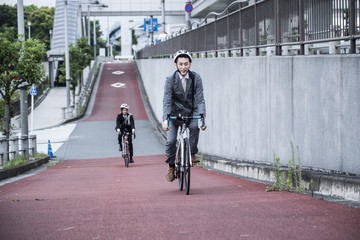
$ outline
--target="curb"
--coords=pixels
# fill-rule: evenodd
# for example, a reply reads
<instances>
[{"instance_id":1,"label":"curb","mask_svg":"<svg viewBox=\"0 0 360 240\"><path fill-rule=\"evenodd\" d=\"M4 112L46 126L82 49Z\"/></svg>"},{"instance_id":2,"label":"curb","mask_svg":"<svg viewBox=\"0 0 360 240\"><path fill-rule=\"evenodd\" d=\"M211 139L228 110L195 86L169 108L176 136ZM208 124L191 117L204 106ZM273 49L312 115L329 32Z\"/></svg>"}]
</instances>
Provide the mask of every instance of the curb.
<instances>
[{"instance_id":1,"label":"curb","mask_svg":"<svg viewBox=\"0 0 360 240\"><path fill-rule=\"evenodd\" d=\"M306 191L325 196L345 199L345 200L357 202L357 204L360 204L360 181L359 177L342 174L333 174L311 170L302 169L302 179ZM275 174L274 166L260 164L235 161L213 156L203 155L203 168L211 170L229 175L254 181L269 185L274 184ZM285 176L287 173L287 169L283 168L280 168L280 172L285 172ZM312 190L310 183L312 179L314 183Z\"/></svg>"},{"instance_id":2,"label":"curb","mask_svg":"<svg viewBox=\"0 0 360 240\"><path fill-rule=\"evenodd\" d=\"M29 161L25 164L16 166L10 168L2 169L0 171L0 180L1 180L17 176L23 173L32 169L40 166L48 162L49 162L50 158L51 157L47 156L37 160L33 160Z\"/></svg>"}]
</instances>

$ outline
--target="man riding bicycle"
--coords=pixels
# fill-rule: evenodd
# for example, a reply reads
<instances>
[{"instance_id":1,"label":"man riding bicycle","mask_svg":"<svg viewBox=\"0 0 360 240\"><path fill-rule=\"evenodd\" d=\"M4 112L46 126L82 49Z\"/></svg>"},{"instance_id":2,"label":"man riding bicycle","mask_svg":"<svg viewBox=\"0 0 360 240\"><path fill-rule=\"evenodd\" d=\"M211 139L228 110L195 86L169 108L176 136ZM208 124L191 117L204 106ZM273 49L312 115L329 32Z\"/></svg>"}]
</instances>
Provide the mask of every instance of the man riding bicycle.
<instances>
[{"instance_id":1,"label":"man riding bicycle","mask_svg":"<svg viewBox=\"0 0 360 240\"><path fill-rule=\"evenodd\" d=\"M133 156L133 152L132 135L135 135L135 124L134 120L133 115L128 112L129 108L128 104L125 103L121 105L121 113L117 115L116 124L116 130L118 135L119 151L122 151L122 140L123 136L126 132L130 133L128 138L129 144L130 159L130 163L134 163Z\"/></svg>"},{"instance_id":2,"label":"man riding bicycle","mask_svg":"<svg viewBox=\"0 0 360 240\"><path fill-rule=\"evenodd\" d=\"M177 70L171 75L166 78L164 90L163 107L163 129L167 131L166 154L166 162L170 165L165 178L171 183L175 178L174 172L175 166L176 144L177 131L180 125L177 121L172 121L171 126L168 126L167 119L168 114L174 116L178 116L180 113L182 116L203 115L205 118L206 112L205 105L205 101L203 93L203 87L201 78L199 74L189 70L191 66L192 60L190 53L186 50L180 50L176 52L174 59L174 65ZM195 163L200 162L196 159L195 155L198 151L197 145L198 143L199 134L198 119L191 119L188 124L190 132L189 140L190 140L192 162ZM202 131L206 129L206 125L201 127Z\"/></svg>"}]
</instances>

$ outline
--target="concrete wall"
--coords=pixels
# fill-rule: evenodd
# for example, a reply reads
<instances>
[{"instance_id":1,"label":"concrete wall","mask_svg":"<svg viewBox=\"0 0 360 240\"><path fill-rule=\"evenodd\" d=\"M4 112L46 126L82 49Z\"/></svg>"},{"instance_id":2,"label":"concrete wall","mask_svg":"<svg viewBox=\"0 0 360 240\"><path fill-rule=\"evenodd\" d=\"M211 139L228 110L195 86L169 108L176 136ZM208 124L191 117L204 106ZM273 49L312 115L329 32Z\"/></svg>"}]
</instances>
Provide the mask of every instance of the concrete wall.
<instances>
[{"instance_id":1,"label":"concrete wall","mask_svg":"<svg viewBox=\"0 0 360 240\"><path fill-rule=\"evenodd\" d=\"M280 158L281 164L286 165L292 156L290 141L299 147L301 166L306 167L360 174L360 55L327 55L326 56L264 57L220 58L195 59L191 69L201 74L203 80L207 111L207 121L208 129L201 133L199 147L201 152L226 158L240 160L272 164L274 152ZM161 122L163 89L166 76L172 73L175 69L170 59L145 59L137 62L150 102L158 120ZM297 160L297 152L295 147L295 157Z\"/></svg>"}]
</instances>

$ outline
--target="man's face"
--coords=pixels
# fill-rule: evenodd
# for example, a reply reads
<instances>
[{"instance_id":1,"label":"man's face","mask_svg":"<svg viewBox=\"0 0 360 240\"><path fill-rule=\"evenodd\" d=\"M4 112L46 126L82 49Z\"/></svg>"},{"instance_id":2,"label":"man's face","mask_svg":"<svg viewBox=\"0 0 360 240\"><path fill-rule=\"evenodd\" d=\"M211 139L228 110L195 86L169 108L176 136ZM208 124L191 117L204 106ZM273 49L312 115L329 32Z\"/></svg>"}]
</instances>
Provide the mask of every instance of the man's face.
<instances>
[{"instance_id":1,"label":"man's face","mask_svg":"<svg viewBox=\"0 0 360 240\"><path fill-rule=\"evenodd\" d=\"M123 115L126 115L128 111L126 108L123 108L122 111Z\"/></svg>"},{"instance_id":2,"label":"man's face","mask_svg":"<svg viewBox=\"0 0 360 240\"><path fill-rule=\"evenodd\" d=\"M191 65L191 63L187 57L180 57L178 58L176 63L174 63L175 66L179 71L182 76L185 76L189 70Z\"/></svg>"}]
</instances>

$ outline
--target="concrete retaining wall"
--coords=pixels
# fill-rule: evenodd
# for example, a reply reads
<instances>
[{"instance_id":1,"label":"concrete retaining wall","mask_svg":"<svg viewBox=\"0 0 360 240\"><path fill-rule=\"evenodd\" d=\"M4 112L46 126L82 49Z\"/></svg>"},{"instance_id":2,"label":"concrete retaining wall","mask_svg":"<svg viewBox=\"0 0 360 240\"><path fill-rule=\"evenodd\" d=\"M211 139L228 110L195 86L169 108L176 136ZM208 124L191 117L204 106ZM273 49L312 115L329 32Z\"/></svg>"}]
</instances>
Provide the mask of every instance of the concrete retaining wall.
<instances>
[{"instance_id":1,"label":"concrete retaining wall","mask_svg":"<svg viewBox=\"0 0 360 240\"><path fill-rule=\"evenodd\" d=\"M195 59L191 68L202 76L207 109L207 121L208 129L201 134L199 146L201 152L230 159L259 163L272 164L274 152L279 158L282 165L287 165L288 160L292 158L290 140L299 148L301 165L309 168L360 174L360 63L360 55L327 55L319 56L219 58ZM162 117L162 102L165 77L171 74L175 69L171 59L145 59L136 61L148 96L152 107L159 122ZM295 147L295 157L297 160L297 152Z\"/></svg>"}]
</instances>

